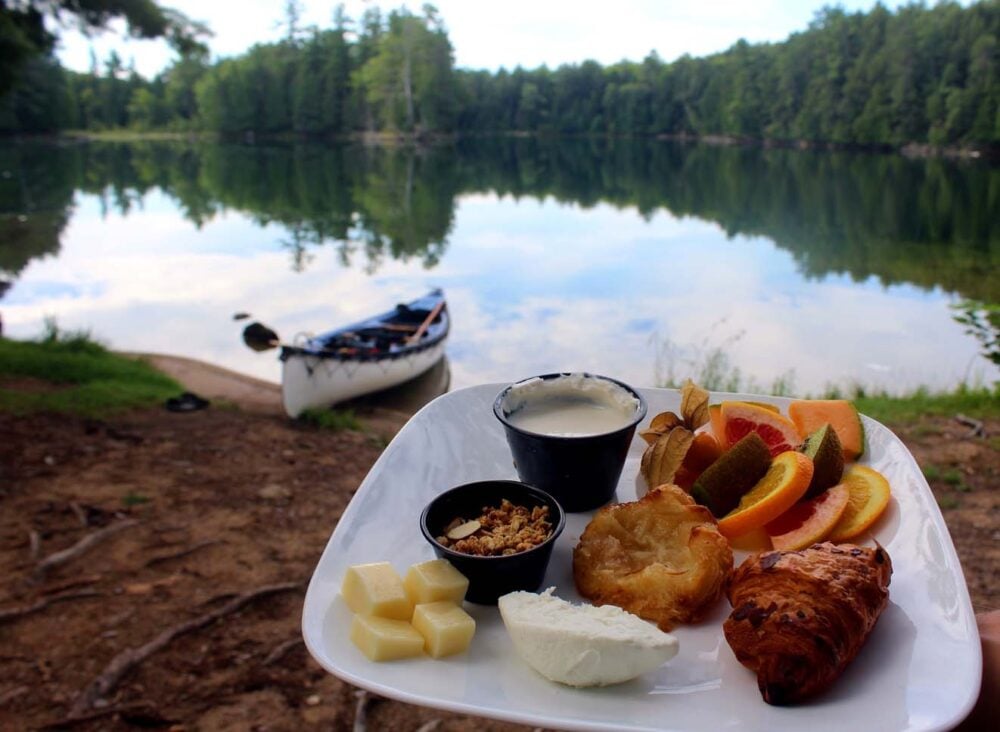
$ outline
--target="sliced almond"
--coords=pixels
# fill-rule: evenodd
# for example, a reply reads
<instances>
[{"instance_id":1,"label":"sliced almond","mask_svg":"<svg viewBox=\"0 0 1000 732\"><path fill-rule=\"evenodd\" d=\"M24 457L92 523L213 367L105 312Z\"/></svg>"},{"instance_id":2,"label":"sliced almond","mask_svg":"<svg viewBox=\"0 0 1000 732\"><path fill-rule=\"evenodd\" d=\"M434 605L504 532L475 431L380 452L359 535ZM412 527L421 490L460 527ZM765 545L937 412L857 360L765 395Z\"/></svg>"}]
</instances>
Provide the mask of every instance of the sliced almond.
<instances>
[{"instance_id":1,"label":"sliced almond","mask_svg":"<svg viewBox=\"0 0 1000 732\"><path fill-rule=\"evenodd\" d=\"M448 531L446 535L449 539L458 540L468 537L480 529L482 524L477 520L470 520Z\"/></svg>"}]
</instances>

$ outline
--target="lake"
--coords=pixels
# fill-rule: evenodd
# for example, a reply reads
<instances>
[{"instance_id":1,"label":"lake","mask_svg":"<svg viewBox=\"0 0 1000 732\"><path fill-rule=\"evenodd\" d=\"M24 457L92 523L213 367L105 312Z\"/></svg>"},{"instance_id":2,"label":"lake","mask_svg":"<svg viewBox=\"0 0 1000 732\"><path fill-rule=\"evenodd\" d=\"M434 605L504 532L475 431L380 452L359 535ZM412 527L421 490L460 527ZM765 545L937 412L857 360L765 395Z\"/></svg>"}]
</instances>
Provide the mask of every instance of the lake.
<instances>
[{"instance_id":1,"label":"lake","mask_svg":"<svg viewBox=\"0 0 1000 732\"><path fill-rule=\"evenodd\" d=\"M281 379L276 352L247 349L236 313L247 313L290 341L299 333L320 332L385 309L439 286L446 290L453 324L447 348L452 388L562 370L588 370L644 386L676 383L691 375L709 387L817 396L832 389L941 389L1000 380L1000 370L981 355L982 345L954 320L954 305L968 298L1000 303L1000 169L979 161L913 160L896 155L688 145L665 141L545 140L517 138L466 140L419 150L383 147L162 142L116 143L0 143L0 279L11 283L0 299L5 335L22 339L41 335L47 317L66 330L85 329L114 349L176 354L201 359L272 381Z\"/></svg>"}]
</instances>

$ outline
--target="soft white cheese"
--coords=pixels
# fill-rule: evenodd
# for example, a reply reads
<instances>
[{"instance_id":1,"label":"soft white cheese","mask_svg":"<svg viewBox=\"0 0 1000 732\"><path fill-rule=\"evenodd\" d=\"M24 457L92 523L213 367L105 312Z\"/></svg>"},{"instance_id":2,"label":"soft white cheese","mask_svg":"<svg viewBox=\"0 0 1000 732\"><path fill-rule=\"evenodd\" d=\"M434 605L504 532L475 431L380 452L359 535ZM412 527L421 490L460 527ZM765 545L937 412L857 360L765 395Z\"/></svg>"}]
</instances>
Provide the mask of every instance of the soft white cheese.
<instances>
[{"instance_id":1,"label":"soft white cheese","mask_svg":"<svg viewBox=\"0 0 1000 732\"><path fill-rule=\"evenodd\" d=\"M547 679L572 686L601 686L623 682L659 667L678 653L678 643L675 637L661 631L653 625L615 606L575 605L552 595L553 587L540 594L518 591L499 597L498 606L504 623L516 649L525 662Z\"/></svg>"}]
</instances>

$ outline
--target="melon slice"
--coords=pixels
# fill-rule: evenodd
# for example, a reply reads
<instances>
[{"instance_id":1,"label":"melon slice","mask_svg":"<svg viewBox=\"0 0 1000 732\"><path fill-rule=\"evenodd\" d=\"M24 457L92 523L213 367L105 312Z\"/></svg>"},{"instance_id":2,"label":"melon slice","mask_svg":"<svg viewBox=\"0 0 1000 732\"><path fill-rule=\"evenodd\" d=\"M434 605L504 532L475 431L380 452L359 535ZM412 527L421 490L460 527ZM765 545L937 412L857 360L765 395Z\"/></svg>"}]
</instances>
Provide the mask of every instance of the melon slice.
<instances>
[{"instance_id":1,"label":"melon slice","mask_svg":"<svg viewBox=\"0 0 1000 732\"><path fill-rule=\"evenodd\" d=\"M853 404L846 400L798 400L790 403L788 409L789 416L801 434L808 435L819 429L825 424L831 424L840 441L845 461L850 462L857 460L863 455L865 446L864 428L859 414Z\"/></svg>"},{"instance_id":2,"label":"melon slice","mask_svg":"<svg viewBox=\"0 0 1000 732\"><path fill-rule=\"evenodd\" d=\"M802 436L794 423L776 411L762 405L745 402L723 402L721 409L722 428L725 436L724 446L731 446L751 432L756 432L764 441L773 457L790 450L796 450L802 442Z\"/></svg>"}]
</instances>

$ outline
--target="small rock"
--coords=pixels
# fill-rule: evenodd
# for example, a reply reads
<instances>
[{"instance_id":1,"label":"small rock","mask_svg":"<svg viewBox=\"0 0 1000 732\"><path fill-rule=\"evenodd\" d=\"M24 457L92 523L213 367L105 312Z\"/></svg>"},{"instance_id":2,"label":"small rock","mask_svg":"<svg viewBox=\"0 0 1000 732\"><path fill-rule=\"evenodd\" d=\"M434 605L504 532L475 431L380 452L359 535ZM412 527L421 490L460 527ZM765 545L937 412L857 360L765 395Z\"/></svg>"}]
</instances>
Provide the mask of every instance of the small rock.
<instances>
[{"instance_id":1,"label":"small rock","mask_svg":"<svg viewBox=\"0 0 1000 732\"><path fill-rule=\"evenodd\" d=\"M314 694L306 698L305 703L310 706L315 706L319 704L321 700L321 696Z\"/></svg>"},{"instance_id":2,"label":"small rock","mask_svg":"<svg viewBox=\"0 0 1000 732\"><path fill-rule=\"evenodd\" d=\"M101 709L106 708L109 704L108 700L104 699L96 699L92 706L96 709Z\"/></svg>"},{"instance_id":3,"label":"small rock","mask_svg":"<svg viewBox=\"0 0 1000 732\"><path fill-rule=\"evenodd\" d=\"M267 500L278 500L288 498L292 495L290 490L279 484L268 484L259 490L257 494L259 498Z\"/></svg>"},{"instance_id":4,"label":"small rock","mask_svg":"<svg viewBox=\"0 0 1000 732\"><path fill-rule=\"evenodd\" d=\"M54 466L56 463L56 459L50 455L45 455L43 462L48 466Z\"/></svg>"}]
</instances>

